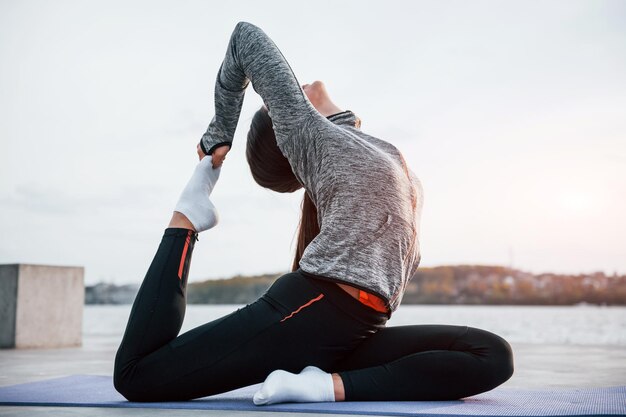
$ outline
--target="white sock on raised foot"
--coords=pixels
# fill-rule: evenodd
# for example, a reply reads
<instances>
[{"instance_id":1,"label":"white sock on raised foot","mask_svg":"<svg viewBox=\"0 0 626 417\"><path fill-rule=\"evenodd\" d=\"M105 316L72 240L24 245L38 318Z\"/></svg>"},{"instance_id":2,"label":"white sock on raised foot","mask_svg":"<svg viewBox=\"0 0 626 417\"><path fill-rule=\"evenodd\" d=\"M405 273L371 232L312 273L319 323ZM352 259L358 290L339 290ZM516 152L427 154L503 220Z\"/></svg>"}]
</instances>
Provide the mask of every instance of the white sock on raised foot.
<instances>
[{"instance_id":1,"label":"white sock on raised foot","mask_svg":"<svg viewBox=\"0 0 626 417\"><path fill-rule=\"evenodd\" d=\"M294 374L283 370L275 370L268 376L259 391L256 392L253 398L254 405L266 405L285 402L335 402L333 381L331 375L314 366L308 366L298 374Z\"/></svg>"},{"instance_id":2,"label":"white sock on raised foot","mask_svg":"<svg viewBox=\"0 0 626 417\"><path fill-rule=\"evenodd\" d=\"M219 220L218 213L214 205L209 199L209 197L219 177L221 166L215 169L212 166L212 155L207 155L198 163L190 179L181 194L174 210L185 215L193 225L197 232L207 230L215 226Z\"/></svg>"}]
</instances>

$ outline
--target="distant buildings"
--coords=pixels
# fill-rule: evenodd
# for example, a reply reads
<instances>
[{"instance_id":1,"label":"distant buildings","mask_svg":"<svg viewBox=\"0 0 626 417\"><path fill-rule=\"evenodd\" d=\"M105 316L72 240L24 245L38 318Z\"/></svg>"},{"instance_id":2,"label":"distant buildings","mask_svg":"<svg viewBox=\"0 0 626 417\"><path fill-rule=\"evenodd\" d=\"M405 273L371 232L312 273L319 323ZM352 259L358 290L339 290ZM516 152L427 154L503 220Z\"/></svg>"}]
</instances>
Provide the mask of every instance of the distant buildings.
<instances>
[{"instance_id":1,"label":"distant buildings","mask_svg":"<svg viewBox=\"0 0 626 417\"><path fill-rule=\"evenodd\" d=\"M87 286L85 289L85 304L132 304L139 288L139 285L127 285L119 286L112 284L100 283L93 286Z\"/></svg>"}]
</instances>

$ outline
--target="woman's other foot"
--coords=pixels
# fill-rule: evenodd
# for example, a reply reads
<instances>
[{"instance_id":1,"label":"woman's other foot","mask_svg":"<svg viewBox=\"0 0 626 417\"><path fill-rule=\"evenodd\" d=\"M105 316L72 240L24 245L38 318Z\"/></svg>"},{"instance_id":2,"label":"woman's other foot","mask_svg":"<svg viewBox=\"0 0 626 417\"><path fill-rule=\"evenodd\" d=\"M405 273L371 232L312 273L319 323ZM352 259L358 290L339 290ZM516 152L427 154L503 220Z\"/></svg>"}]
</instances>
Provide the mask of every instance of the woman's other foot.
<instances>
[{"instance_id":1,"label":"woman's other foot","mask_svg":"<svg viewBox=\"0 0 626 417\"><path fill-rule=\"evenodd\" d=\"M255 393L253 399L254 405L266 405L285 402L331 402L335 401L332 375L327 373L316 367L308 366L299 374L295 374L282 370L275 370L267 377L260 390Z\"/></svg>"}]
</instances>

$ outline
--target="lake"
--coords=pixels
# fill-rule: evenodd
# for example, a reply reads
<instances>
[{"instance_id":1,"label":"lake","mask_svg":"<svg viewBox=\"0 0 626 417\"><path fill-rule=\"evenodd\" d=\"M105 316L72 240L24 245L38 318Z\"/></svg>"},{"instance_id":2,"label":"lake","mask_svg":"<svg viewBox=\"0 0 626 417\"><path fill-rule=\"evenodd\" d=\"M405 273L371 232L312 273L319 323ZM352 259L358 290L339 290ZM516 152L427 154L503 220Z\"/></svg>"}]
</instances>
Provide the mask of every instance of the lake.
<instances>
[{"instance_id":1,"label":"lake","mask_svg":"<svg viewBox=\"0 0 626 417\"><path fill-rule=\"evenodd\" d=\"M600 306L517 306L403 305L394 313L387 326L418 324L443 324L466 325L491 331L503 337L511 343L563 345L626 346L626 307ZM86 305L84 312L84 342L86 346L93 345L117 346L122 336L130 311L131 305ZM190 305L187 309L185 320L181 332L185 331L234 311L242 305Z\"/></svg>"}]
</instances>

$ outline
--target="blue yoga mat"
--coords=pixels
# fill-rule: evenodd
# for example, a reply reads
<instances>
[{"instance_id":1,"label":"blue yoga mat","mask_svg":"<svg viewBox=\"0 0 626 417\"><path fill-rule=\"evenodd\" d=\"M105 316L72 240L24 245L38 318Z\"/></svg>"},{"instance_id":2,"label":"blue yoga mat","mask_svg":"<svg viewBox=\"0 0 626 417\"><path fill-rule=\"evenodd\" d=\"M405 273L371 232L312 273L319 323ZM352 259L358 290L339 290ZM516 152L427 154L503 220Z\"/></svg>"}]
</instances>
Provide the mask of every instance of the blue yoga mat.
<instances>
[{"instance_id":1,"label":"blue yoga mat","mask_svg":"<svg viewBox=\"0 0 626 417\"><path fill-rule=\"evenodd\" d=\"M229 392L196 400L180 402L138 403L126 401L113 387L111 376L74 375L66 377L10 386L0 387L0 405L101 407L224 410L356 414L398 416L577 416L626 415L626 386L593 388L560 389L519 389L500 387L482 394L455 401L387 402L290 403L267 406L255 406L252 401L253 394L260 385L254 385Z\"/></svg>"}]
</instances>

